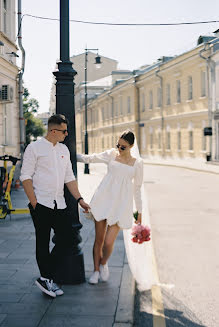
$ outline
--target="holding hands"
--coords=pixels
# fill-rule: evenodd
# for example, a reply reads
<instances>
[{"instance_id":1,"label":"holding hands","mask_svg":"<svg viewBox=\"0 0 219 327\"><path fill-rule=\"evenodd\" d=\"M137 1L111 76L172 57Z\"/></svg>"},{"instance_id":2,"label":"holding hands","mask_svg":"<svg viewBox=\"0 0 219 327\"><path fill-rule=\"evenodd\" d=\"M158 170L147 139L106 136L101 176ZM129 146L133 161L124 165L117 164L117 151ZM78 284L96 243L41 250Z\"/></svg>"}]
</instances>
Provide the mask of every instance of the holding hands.
<instances>
[{"instance_id":1,"label":"holding hands","mask_svg":"<svg viewBox=\"0 0 219 327\"><path fill-rule=\"evenodd\" d=\"M83 198L79 198L78 201L78 202L80 205L85 211L85 213L88 213L90 208L90 206L85 202Z\"/></svg>"}]
</instances>

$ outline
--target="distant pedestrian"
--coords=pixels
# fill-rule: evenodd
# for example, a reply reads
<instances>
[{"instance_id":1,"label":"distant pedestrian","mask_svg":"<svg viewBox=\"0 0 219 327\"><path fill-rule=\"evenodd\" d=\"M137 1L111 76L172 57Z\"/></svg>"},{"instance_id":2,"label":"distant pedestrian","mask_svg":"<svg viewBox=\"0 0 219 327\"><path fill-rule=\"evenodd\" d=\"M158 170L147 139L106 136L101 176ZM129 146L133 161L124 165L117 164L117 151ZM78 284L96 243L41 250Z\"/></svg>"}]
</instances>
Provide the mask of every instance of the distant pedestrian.
<instances>
[{"instance_id":1,"label":"distant pedestrian","mask_svg":"<svg viewBox=\"0 0 219 327\"><path fill-rule=\"evenodd\" d=\"M137 223L141 223L142 202L141 195L141 188L143 180L143 162L141 158L132 157L131 150L133 148L135 137L131 131L125 131L120 136L116 145L117 149L114 148L98 154L84 155L78 155L77 160L86 163L104 163L108 165L108 171L94 194L90 203L91 212L95 222L95 230L96 234L93 249L94 271L89 280L90 284L97 284L99 280L107 281L109 277L108 260L113 250L114 243L116 239L120 229L128 229L132 227L133 219L133 197L134 195L137 210L138 212ZM132 182L134 179L134 186Z\"/></svg>"},{"instance_id":2,"label":"distant pedestrian","mask_svg":"<svg viewBox=\"0 0 219 327\"><path fill-rule=\"evenodd\" d=\"M78 189L77 182L73 174L69 151L65 144L58 143L63 141L68 134L67 129L67 119L62 115L52 115L48 121L48 131L46 137L31 143L27 147L24 156L20 178L27 196L30 202L29 207L35 228L36 238L36 257L41 276L36 281L36 285L45 293L53 297L64 294L59 286L53 282L54 267L56 263L52 254L49 250L51 228L55 231L56 237L56 242L54 249L67 250L72 242L72 228L71 223L66 214L66 205L64 197L64 183L70 192L85 211L88 211L89 205L85 203Z\"/></svg>"}]
</instances>

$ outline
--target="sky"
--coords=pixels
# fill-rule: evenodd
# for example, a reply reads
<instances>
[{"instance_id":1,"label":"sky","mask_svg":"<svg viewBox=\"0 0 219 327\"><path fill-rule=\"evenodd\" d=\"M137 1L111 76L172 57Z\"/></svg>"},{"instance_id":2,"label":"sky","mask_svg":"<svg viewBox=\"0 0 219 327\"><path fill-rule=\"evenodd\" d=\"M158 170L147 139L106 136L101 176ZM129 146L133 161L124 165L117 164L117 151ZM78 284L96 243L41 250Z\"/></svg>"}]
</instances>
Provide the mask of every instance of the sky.
<instances>
[{"instance_id":1,"label":"sky","mask_svg":"<svg viewBox=\"0 0 219 327\"><path fill-rule=\"evenodd\" d=\"M202 35L210 35L219 28L219 23L196 25L173 26L135 27L91 25L70 22L70 56L83 53L85 48L98 48L101 55L117 60L119 69L128 69L132 70L146 64L151 64L161 57L178 55L196 46L198 37ZM146 0L81 0L77 1L69 0L70 6L70 19L99 22L124 23L166 23L219 20L219 0L154 0L150 1ZM25 69L23 77L25 87L27 87L32 97L36 98L39 102L40 107L39 112L49 111L49 100L53 74L56 62L59 58L59 22L32 18L24 16L22 23L22 40L26 55ZM45 17L59 18L59 0L22 0L22 14L28 14Z\"/></svg>"}]
</instances>

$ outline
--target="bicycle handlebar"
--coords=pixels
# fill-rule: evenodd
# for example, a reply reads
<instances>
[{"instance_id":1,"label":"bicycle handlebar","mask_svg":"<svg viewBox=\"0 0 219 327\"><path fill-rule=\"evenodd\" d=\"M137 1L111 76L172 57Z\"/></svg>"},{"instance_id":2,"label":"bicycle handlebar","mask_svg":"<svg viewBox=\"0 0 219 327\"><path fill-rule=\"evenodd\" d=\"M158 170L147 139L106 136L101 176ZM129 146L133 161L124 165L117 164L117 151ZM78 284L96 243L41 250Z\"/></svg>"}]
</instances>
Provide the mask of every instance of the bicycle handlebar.
<instances>
[{"instance_id":1,"label":"bicycle handlebar","mask_svg":"<svg viewBox=\"0 0 219 327\"><path fill-rule=\"evenodd\" d=\"M8 155L3 155L5 156L0 156L0 160L5 161L11 161L15 166L18 160L19 162L21 159Z\"/></svg>"}]
</instances>

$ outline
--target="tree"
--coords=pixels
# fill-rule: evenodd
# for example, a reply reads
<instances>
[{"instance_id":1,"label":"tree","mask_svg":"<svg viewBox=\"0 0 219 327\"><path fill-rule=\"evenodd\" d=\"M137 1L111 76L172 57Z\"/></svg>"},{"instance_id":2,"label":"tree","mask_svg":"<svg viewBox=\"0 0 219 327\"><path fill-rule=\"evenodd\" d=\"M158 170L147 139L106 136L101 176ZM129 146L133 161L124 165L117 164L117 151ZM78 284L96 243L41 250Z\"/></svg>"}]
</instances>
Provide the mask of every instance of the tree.
<instances>
[{"instance_id":1,"label":"tree","mask_svg":"<svg viewBox=\"0 0 219 327\"><path fill-rule=\"evenodd\" d=\"M23 107L25 123L26 135L26 145L28 145L32 140L36 140L38 136L42 136L45 132L45 129L43 125L42 121L34 116L38 111L39 107L39 104L37 100L33 98L30 98L30 96L29 92L27 88L24 88L23 99Z\"/></svg>"}]
</instances>

